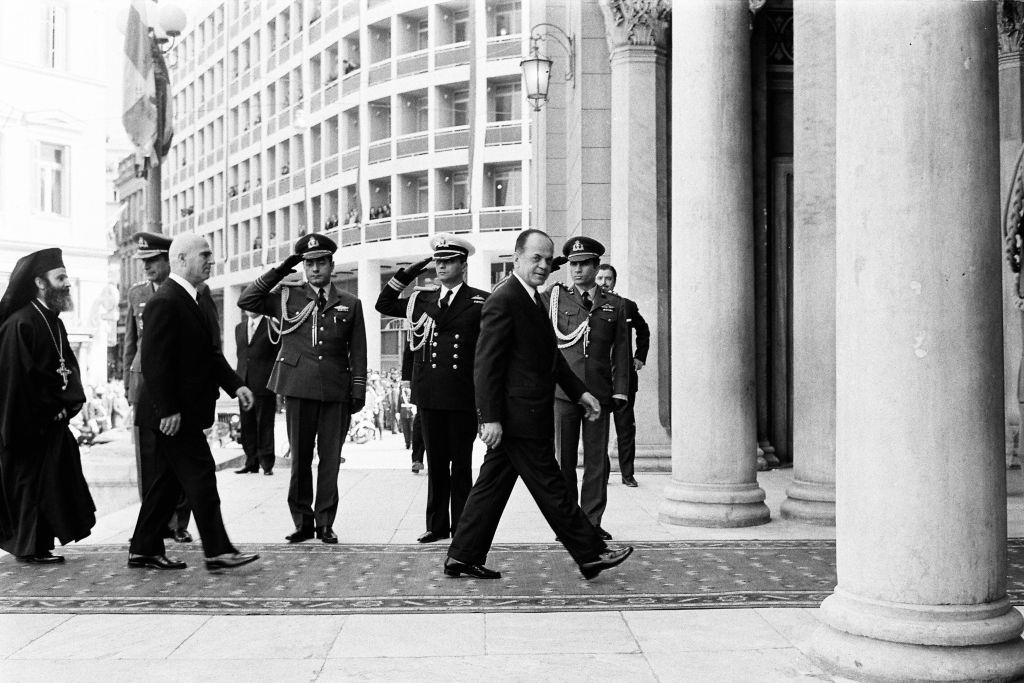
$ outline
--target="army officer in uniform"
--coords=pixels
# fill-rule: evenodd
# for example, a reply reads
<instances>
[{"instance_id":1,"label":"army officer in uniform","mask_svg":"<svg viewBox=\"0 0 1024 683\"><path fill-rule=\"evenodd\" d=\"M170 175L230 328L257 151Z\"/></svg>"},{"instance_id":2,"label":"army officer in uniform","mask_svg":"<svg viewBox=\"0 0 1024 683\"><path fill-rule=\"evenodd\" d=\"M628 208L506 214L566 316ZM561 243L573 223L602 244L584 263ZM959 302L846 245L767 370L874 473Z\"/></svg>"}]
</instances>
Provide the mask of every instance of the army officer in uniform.
<instances>
[{"instance_id":1,"label":"army officer in uniform","mask_svg":"<svg viewBox=\"0 0 1024 683\"><path fill-rule=\"evenodd\" d=\"M288 503L296 530L285 538L294 543L317 537L324 543L338 543L338 538L333 529L339 500L337 483L342 449L352 414L363 408L366 394L366 336L360 300L332 284L333 258L337 245L325 235L313 233L302 237L295 244L294 253L279 266L262 275L242 293L237 303L243 310L261 313L272 318L270 332L273 339L280 339L280 348L268 385L273 392L285 397L287 428L292 457ZM275 288L299 263L303 264L306 283ZM319 460L315 498L311 471L314 442L317 446Z\"/></svg>"},{"instance_id":2,"label":"army officer in uniform","mask_svg":"<svg viewBox=\"0 0 1024 683\"><path fill-rule=\"evenodd\" d=\"M439 289L429 292L414 292L410 298L399 298L400 293L426 269L430 257L399 271L383 289L376 303L376 309L386 315L408 318L411 328L410 347L415 351L412 378L412 399L418 408L426 451L428 471L428 495L426 513L426 531L417 540L422 544L449 538L456 528L472 484L472 450L477 431L473 380L474 362L482 306L489 293L464 283L468 257L474 250L470 242L451 234L439 233L430 240Z\"/></svg>"},{"instance_id":3,"label":"army officer in uniform","mask_svg":"<svg viewBox=\"0 0 1024 683\"><path fill-rule=\"evenodd\" d=\"M583 481L579 488L581 508L603 539L610 540L612 536L600 526L607 503L607 484L611 473L608 452L609 414L628 401L631 360L629 331L623 299L602 289L595 283L599 260L605 249L597 240L583 236L569 238L562 248L567 262L573 285L555 285L544 295L551 323L560 350L572 371L581 378L604 409L596 421L585 420L583 408L571 400L560 388L556 390L555 413L555 451L570 490L576 491L578 451L581 432L584 452Z\"/></svg>"},{"instance_id":4,"label":"army officer in uniform","mask_svg":"<svg viewBox=\"0 0 1024 683\"><path fill-rule=\"evenodd\" d=\"M131 286L127 294L128 307L125 328L123 362L127 403L134 407L137 402L142 383L141 342L143 327L143 314L147 303L169 276L171 271L168 254L172 239L156 233L138 232L131 237L137 248L134 258L142 261L147 280ZM137 480L141 500L152 483L157 469L154 438L151 430L141 430L135 425L133 431L137 468ZM182 543L193 541L188 529L191 511L187 498L183 492L168 522L165 536Z\"/></svg>"}]
</instances>

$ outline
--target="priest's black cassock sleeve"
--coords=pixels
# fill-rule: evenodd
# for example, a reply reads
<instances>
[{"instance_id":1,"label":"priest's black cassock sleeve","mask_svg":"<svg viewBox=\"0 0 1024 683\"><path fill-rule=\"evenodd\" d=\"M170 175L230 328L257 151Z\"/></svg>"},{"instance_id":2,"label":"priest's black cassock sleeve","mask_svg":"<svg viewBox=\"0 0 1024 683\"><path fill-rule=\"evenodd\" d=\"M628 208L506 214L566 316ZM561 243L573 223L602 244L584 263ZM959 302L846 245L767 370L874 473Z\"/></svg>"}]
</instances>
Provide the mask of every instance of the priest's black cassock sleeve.
<instances>
[{"instance_id":1,"label":"priest's black cassock sleeve","mask_svg":"<svg viewBox=\"0 0 1024 683\"><path fill-rule=\"evenodd\" d=\"M85 400L78 363L68 344L67 333L58 316L45 308L43 313L30 303L15 312L0 325L0 547L14 555L33 555L53 548L54 536L63 544L85 538L95 523L95 508L82 472L79 448L67 421L80 410ZM70 372L66 388L62 388L63 380L58 372L59 360L52 334L57 334L64 351L65 364ZM53 419L64 409L68 415L58 422Z\"/></svg>"}]
</instances>

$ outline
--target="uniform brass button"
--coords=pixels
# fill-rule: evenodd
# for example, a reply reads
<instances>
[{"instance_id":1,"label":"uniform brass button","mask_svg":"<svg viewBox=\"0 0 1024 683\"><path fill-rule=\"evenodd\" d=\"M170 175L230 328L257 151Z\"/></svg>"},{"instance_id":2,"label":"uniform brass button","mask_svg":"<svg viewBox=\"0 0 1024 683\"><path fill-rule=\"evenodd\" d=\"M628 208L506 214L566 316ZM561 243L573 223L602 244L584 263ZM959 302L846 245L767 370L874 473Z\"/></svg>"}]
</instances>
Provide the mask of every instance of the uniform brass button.
<instances>
[{"instance_id":1,"label":"uniform brass button","mask_svg":"<svg viewBox=\"0 0 1024 683\"><path fill-rule=\"evenodd\" d=\"M432 363L431 366L432 368L436 368L437 367L436 363Z\"/></svg>"},{"instance_id":2,"label":"uniform brass button","mask_svg":"<svg viewBox=\"0 0 1024 683\"><path fill-rule=\"evenodd\" d=\"M432 346L436 347L438 345L436 341L434 341L433 343L432 341Z\"/></svg>"},{"instance_id":3,"label":"uniform brass button","mask_svg":"<svg viewBox=\"0 0 1024 683\"><path fill-rule=\"evenodd\" d=\"M435 351L433 354L432 352L432 357L436 357L437 355L437 354Z\"/></svg>"},{"instance_id":4,"label":"uniform brass button","mask_svg":"<svg viewBox=\"0 0 1024 683\"><path fill-rule=\"evenodd\" d=\"M459 334L454 334L454 338L457 339L459 339Z\"/></svg>"},{"instance_id":5,"label":"uniform brass button","mask_svg":"<svg viewBox=\"0 0 1024 683\"><path fill-rule=\"evenodd\" d=\"M452 368L457 370L458 368L458 366L453 364Z\"/></svg>"},{"instance_id":6,"label":"uniform brass button","mask_svg":"<svg viewBox=\"0 0 1024 683\"><path fill-rule=\"evenodd\" d=\"M322 345L323 343L323 342L321 339L319 342L318 340L318 345Z\"/></svg>"},{"instance_id":7,"label":"uniform brass button","mask_svg":"<svg viewBox=\"0 0 1024 683\"><path fill-rule=\"evenodd\" d=\"M319 329L320 331L324 331L325 328L322 325Z\"/></svg>"},{"instance_id":8,"label":"uniform brass button","mask_svg":"<svg viewBox=\"0 0 1024 683\"><path fill-rule=\"evenodd\" d=\"M322 360L323 358L323 357L321 354L319 357L318 355L318 360Z\"/></svg>"},{"instance_id":9,"label":"uniform brass button","mask_svg":"<svg viewBox=\"0 0 1024 683\"><path fill-rule=\"evenodd\" d=\"M452 347L457 349L459 347L458 343L454 343Z\"/></svg>"},{"instance_id":10,"label":"uniform brass button","mask_svg":"<svg viewBox=\"0 0 1024 683\"><path fill-rule=\"evenodd\" d=\"M458 354L456 352L454 355L453 353L453 358L456 359L458 358Z\"/></svg>"}]
</instances>

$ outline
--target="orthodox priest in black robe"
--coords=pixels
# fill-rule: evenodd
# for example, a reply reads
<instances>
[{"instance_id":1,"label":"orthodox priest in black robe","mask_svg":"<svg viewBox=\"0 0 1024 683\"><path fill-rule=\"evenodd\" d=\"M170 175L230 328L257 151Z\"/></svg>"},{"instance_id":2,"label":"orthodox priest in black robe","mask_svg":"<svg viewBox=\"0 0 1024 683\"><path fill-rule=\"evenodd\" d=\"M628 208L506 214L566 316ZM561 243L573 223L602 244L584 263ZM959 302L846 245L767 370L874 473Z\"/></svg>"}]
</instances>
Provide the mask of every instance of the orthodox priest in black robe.
<instances>
[{"instance_id":1,"label":"orthodox priest in black robe","mask_svg":"<svg viewBox=\"0 0 1024 683\"><path fill-rule=\"evenodd\" d=\"M40 564L60 563L64 558L51 554L56 538L62 545L87 537L95 523L95 507L83 475L78 444L67 423L83 406L85 399L79 368L59 313L71 309L70 286L59 248L41 250L20 259L12 272L9 285L0 302L0 548L16 556L19 561Z\"/></svg>"}]
</instances>

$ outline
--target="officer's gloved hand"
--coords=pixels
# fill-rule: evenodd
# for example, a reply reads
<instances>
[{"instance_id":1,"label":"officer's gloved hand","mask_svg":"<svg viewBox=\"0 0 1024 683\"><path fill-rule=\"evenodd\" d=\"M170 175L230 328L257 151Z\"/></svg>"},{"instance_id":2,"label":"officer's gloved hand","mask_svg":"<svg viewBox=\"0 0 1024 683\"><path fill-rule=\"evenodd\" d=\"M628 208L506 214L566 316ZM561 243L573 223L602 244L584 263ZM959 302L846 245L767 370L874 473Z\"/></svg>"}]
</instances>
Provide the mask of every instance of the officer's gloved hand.
<instances>
[{"instance_id":1,"label":"officer's gloved hand","mask_svg":"<svg viewBox=\"0 0 1024 683\"><path fill-rule=\"evenodd\" d=\"M294 270L295 266L302 262L304 256L297 254L291 254L274 270L283 277Z\"/></svg>"},{"instance_id":2,"label":"officer's gloved hand","mask_svg":"<svg viewBox=\"0 0 1024 683\"><path fill-rule=\"evenodd\" d=\"M412 264L407 268L400 269L395 276L396 279L406 285L413 281L420 274L425 270L432 259L432 256Z\"/></svg>"},{"instance_id":3,"label":"officer's gloved hand","mask_svg":"<svg viewBox=\"0 0 1024 683\"><path fill-rule=\"evenodd\" d=\"M352 397L350 400L350 414L354 414L357 413L363 409L365 405L365 397L359 398Z\"/></svg>"},{"instance_id":4,"label":"officer's gloved hand","mask_svg":"<svg viewBox=\"0 0 1024 683\"><path fill-rule=\"evenodd\" d=\"M560 269L561 266L568 262L568 258L564 256L560 255L553 258L551 269L550 273L552 273Z\"/></svg>"}]
</instances>

